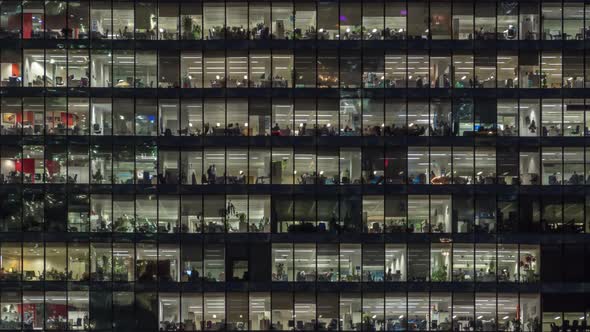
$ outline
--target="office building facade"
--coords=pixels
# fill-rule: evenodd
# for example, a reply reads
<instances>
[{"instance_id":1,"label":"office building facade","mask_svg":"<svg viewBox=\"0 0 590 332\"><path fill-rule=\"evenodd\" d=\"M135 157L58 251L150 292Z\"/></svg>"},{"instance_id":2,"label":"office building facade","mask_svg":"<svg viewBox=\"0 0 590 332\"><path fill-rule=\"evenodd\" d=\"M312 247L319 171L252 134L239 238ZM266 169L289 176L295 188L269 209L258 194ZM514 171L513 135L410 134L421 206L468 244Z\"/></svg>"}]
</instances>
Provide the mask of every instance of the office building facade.
<instances>
[{"instance_id":1,"label":"office building facade","mask_svg":"<svg viewBox=\"0 0 590 332\"><path fill-rule=\"evenodd\" d=\"M590 4L585 1L395 0L288 1L88 0L4 0L0 4L0 330L189 331L206 330L377 331L588 331L590 258L590 131Z\"/></svg>"}]
</instances>

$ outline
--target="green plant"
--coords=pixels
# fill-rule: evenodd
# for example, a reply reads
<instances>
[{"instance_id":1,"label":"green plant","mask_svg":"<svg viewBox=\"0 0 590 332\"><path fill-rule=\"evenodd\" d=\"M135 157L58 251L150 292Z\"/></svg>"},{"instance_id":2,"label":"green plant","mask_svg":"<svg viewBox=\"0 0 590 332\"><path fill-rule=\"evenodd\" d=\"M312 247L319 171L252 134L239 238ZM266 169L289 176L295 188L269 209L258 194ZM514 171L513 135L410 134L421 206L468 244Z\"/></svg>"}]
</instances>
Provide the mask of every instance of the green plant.
<instances>
[{"instance_id":1,"label":"green plant","mask_svg":"<svg viewBox=\"0 0 590 332\"><path fill-rule=\"evenodd\" d=\"M193 35L193 38L199 40L197 39L201 39L201 28L198 24L194 26L192 31Z\"/></svg>"},{"instance_id":2,"label":"green plant","mask_svg":"<svg viewBox=\"0 0 590 332\"><path fill-rule=\"evenodd\" d=\"M269 219L266 217L262 217L260 221L259 222L258 231L263 231L265 227L269 224Z\"/></svg>"},{"instance_id":3,"label":"green plant","mask_svg":"<svg viewBox=\"0 0 590 332\"><path fill-rule=\"evenodd\" d=\"M520 320L516 319L514 319L510 322L512 322L513 330L517 332L520 332L521 330L521 324Z\"/></svg>"},{"instance_id":4,"label":"green plant","mask_svg":"<svg viewBox=\"0 0 590 332\"><path fill-rule=\"evenodd\" d=\"M370 315L366 314L363 317L363 323L365 330L370 331L375 331L374 325L374 321Z\"/></svg>"},{"instance_id":5,"label":"green plant","mask_svg":"<svg viewBox=\"0 0 590 332\"><path fill-rule=\"evenodd\" d=\"M431 280L434 282L442 282L447 281L447 265L440 265L437 270L433 271L431 276Z\"/></svg>"},{"instance_id":6,"label":"green plant","mask_svg":"<svg viewBox=\"0 0 590 332\"><path fill-rule=\"evenodd\" d=\"M355 25L352 31L353 31L353 33L357 34L361 34L362 32L362 26L358 25Z\"/></svg>"},{"instance_id":7,"label":"green plant","mask_svg":"<svg viewBox=\"0 0 590 332\"><path fill-rule=\"evenodd\" d=\"M277 273L276 271L276 273L278 280L282 280L284 273L284 263L278 263L275 265Z\"/></svg>"},{"instance_id":8,"label":"green plant","mask_svg":"<svg viewBox=\"0 0 590 332\"><path fill-rule=\"evenodd\" d=\"M127 272L127 268L123 261L115 260L114 264L113 265L113 273L116 274L126 274Z\"/></svg>"},{"instance_id":9,"label":"green plant","mask_svg":"<svg viewBox=\"0 0 590 332\"><path fill-rule=\"evenodd\" d=\"M539 320L537 316L535 316L535 317L527 319L526 326L527 324L527 330L530 331L539 331L540 329L539 324Z\"/></svg>"},{"instance_id":10,"label":"green plant","mask_svg":"<svg viewBox=\"0 0 590 332\"><path fill-rule=\"evenodd\" d=\"M182 20L182 30L184 35L185 33L185 39L187 35L188 37L188 32L192 30L192 18L189 16L184 16Z\"/></svg>"},{"instance_id":11,"label":"green plant","mask_svg":"<svg viewBox=\"0 0 590 332\"><path fill-rule=\"evenodd\" d=\"M488 269L489 267L489 273L493 273L495 274L496 267L495 266L495 261L491 260L493 261L490 261L489 265Z\"/></svg>"},{"instance_id":12,"label":"green plant","mask_svg":"<svg viewBox=\"0 0 590 332\"><path fill-rule=\"evenodd\" d=\"M360 279L358 275L350 274L346 276L346 280L347 282L351 282L360 281Z\"/></svg>"}]
</instances>

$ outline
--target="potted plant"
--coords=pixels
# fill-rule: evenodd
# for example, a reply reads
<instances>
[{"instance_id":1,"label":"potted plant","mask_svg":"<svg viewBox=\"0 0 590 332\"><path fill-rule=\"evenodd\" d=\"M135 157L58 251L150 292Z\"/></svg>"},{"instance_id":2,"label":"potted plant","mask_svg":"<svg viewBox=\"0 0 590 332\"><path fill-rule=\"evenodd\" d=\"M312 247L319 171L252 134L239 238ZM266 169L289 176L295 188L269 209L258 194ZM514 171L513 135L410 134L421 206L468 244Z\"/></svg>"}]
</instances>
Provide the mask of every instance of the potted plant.
<instances>
[{"instance_id":1,"label":"potted plant","mask_svg":"<svg viewBox=\"0 0 590 332\"><path fill-rule=\"evenodd\" d=\"M192 32L193 38L197 40L201 39L201 29L200 25L197 24L193 26Z\"/></svg>"},{"instance_id":2,"label":"potted plant","mask_svg":"<svg viewBox=\"0 0 590 332\"><path fill-rule=\"evenodd\" d=\"M540 330L539 321L538 317L536 316L532 318L528 318L526 322L528 332L529 331L538 331Z\"/></svg>"},{"instance_id":3,"label":"potted plant","mask_svg":"<svg viewBox=\"0 0 590 332\"><path fill-rule=\"evenodd\" d=\"M182 20L182 29L183 39L193 39L191 38L192 28L192 18L189 16L184 16Z\"/></svg>"},{"instance_id":4,"label":"potted plant","mask_svg":"<svg viewBox=\"0 0 590 332\"><path fill-rule=\"evenodd\" d=\"M263 232L266 227L269 223L269 219L266 217L262 217L259 223L257 231L262 232Z\"/></svg>"},{"instance_id":5,"label":"potted plant","mask_svg":"<svg viewBox=\"0 0 590 332\"><path fill-rule=\"evenodd\" d=\"M536 258L533 256L529 254L528 254L518 263L522 270L522 273L521 273L523 281L527 282L531 282L535 281L535 271L534 266L536 262Z\"/></svg>"},{"instance_id":6,"label":"potted plant","mask_svg":"<svg viewBox=\"0 0 590 332\"><path fill-rule=\"evenodd\" d=\"M488 268L488 273L493 274L495 274L495 261L490 261Z\"/></svg>"},{"instance_id":7,"label":"potted plant","mask_svg":"<svg viewBox=\"0 0 590 332\"><path fill-rule=\"evenodd\" d=\"M434 282L443 282L447 281L447 266L445 265L440 265L437 270L433 271L431 276L431 280Z\"/></svg>"},{"instance_id":8,"label":"potted plant","mask_svg":"<svg viewBox=\"0 0 590 332\"><path fill-rule=\"evenodd\" d=\"M277 263L275 264L276 270L276 277L277 281L283 281L284 269L284 263Z\"/></svg>"},{"instance_id":9,"label":"potted plant","mask_svg":"<svg viewBox=\"0 0 590 332\"><path fill-rule=\"evenodd\" d=\"M363 318L363 323L365 332L366 331L375 331L374 321L370 315L366 314L365 314Z\"/></svg>"}]
</instances>

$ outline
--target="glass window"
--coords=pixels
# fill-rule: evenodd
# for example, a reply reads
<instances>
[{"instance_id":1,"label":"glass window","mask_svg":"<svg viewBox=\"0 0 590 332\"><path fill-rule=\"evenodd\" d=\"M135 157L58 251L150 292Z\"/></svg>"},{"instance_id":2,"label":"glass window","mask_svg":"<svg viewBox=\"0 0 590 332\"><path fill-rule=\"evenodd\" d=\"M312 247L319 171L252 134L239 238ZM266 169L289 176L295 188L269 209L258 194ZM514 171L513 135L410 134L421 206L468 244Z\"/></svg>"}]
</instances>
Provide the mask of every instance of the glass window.
<instances>
[{"instance_id":1,"label":"glass window","mask_svg":"<svg viewBox=\"0 0 590 332\"><path fill-rule=\"evenodd\" d=\"M497 5L497 27L496 31L499 39L508 40L514 40L518 38L518 7L519 3L515 2L507 1L500 1Z\"/></svg>"},{"instance_id":2,"label":"glass window","mask_svg":"<svg viewBox=\"0 0 590 332\"><path fill-rule=\"evenodd\" d=\"M430 20L430 27L428 32L432 39L451 39L451 21L453 18L451 14L451 8L450 3L444 2L432 1L429 6ZM426 3L427 7L428 5L427 1Z\"/></svg>"},{"instance_id":3,"label":"glass window","mask_svg":"<svg viewBox=\"0 0 590 332\"><path fill-rule=\"evenodd\" d=\"M177 100L173 99L168 100L164 99L159 99L159 120L158 122L160 127L159 130L160 135L169 136L176 136L180 133L179 126L180 123L179 118L179 106Z\"/></svg>"},{"instance_id":4,"label":"glass window","mask_svg":"<svg viewBox=\"0 0 590 332\"><path fill-rule=\"evenodd\" d=\"M210 331L215 331L220 329L225 323L225 315L226 301L224 293L205 293L203 295L204 301L203 299L205 309L203 319L206 323L204 329Z\"/></svg>"},{"instance_id":5,"label":"glass window","mask_svg":"<svg viewBox=\"0 0 590 332\"><path fill-rule=\"evenodd\" d=\"M562 40L562 4L553 2L542 3L542 7L541 11L542 15L543 35L543 40Z\"/></svg>"},{"instance_id":6,"label":"glass window","mask_svg":"<svg viewBox=\"0 0 590 332\"><path fill-rule=\"evenodd\" d=\"M361 40L363 32L362 29L362 19L361 15L362 11L360 3L344 2L340 4L340 10L337 14L339 18L339 34L341 40ZM322 3L319 4L322 6Z\"/></svg>"},{"instance_id":7,"label":"glass window","mask_svg":"<svg viewBox=\"0 0 590 332\"><path fill-rule=\"evenodd\" d=\"M316 280L316 249L315 244L295 244L294 246L295 282L308 282Z\"/></svg>"},{"instance_id":8,"label":"glass window","mask_svg":"<svg viewBox=\"0 0 590 332\"><path fill-rule=\"evenodd\" d=\"M474 275L474 267L475 263L474 246L470 244L454 244L452 254L453 270L452 275L453 281L464 282L472 282L475 280Z\"/></svg>"},{"instance_id":9,"label":"glass window","mask_svg":"<svg viewBox=\"0 0 590 332\"><path fill-rule=\"evenodd\" d=\"M238 293L232 292L226 294L227 308L227 322L228 326L235 326L238 330L245 329L249 329L249 320L246 318L248 317L249 303L248 294L244 293Z\"/></svg>"},{"instance_id":10,"label":"glass window","mask_svg":"<svg viewBox=\"0 0 590 332\"><path fill-rule=\"evenodd\" d=\"M113 79L112 82L113 87L118 88L131 88L135 86L134 80L135 78L135 72L134 67L135 61L134 52L127 50L117 50L113 51L112 72ZM145 66L148 59L138 54L138 60L142 60L143 70L140 68L137 72L147 74L146 69L150 68L155 71L155 59L152 55L152 66ZM108 72L106 68L104 72ZM137 87L142 87L138 85Z\"/></svg>"},{"instance_id":11,"label":"glass window","mask_svg":"<svg viewBox=\"0 0 590 332\"><path fill-rule=\"evenodd\" d=\"M23 106L22 103L21 98L3 98L0 104L0 110L2 115L1 130L1 135L22 135L24 130L25 119L23 119L23 115L22 110ZM30 129L31 129L29 124L25 134L31 134ZM29 114L27 112L27 117Z\"/></svg>"},{"instance_id":12,"label":"glass window","mask_svg":"<svg viewBox=\"0 0 590 332\"><path fill-rule=\"evenodd\" d=\"M481 147L476 147L475 152L475 166L476 184L496 184L496 153L495 149L491 148Z\"/></svg>"},{"instance_id":13,"label":"glass window","mask_svg":"<svg viewBox=\"0 0 590 332\"><path fill-rule=\"evenodd\" d=\"M254 99L249 99L248 116L248 121L244 125L247 129L248 136L269 136L271 133L271 107L269 99L261 99L258 98Z\"/></svg>"},{"instance_id":14,"label":"glass window","mask_svg":"<svg viewBox=\"0 0 590 332\"><path fill-rule=\"evenodd\" d=\"M453 57L454 79L454 88L471 88L478 87L481 83L478 77L474 77L474 59L473 55L454 54Z\"/></svg>"},{"instance_id":15,"label":"glass window","mask_svg":"<svg viewBox=\"0 0 590 332\"><path fill-rule=\"evenodd\" d=\"M211 88L221 88L225 87L226 80L225 75L225 54L213 51L205 53L204 70L204 87Z\"/></svg>"},{"instance_id":16,"label":"glass window","mask_svg":"<svg viewBox=\"0 0 590 332\"><path fill-rule=\"evenodd\" d=\"M362 301L363 305L363 313L364 317L370 317L363 319L363 328L369 330L384 330L385 325L384 320L384 309L385 303L384 298L382 293L364 293Z\"/></svg>"},{"instance_id":17,"label":"glass window","mask_svg":"<svg viewBox=\"0 0 590 332\"><path fill-rule=\"evenodd\" d=\"M179 214L180 206L178 197L165 195L160 195L158 198L158 232L163 233L180 233L179 218ZM168 254L169 252L165 253Z\"/></svg>"},{"instance_id":18,"label":"glass window","mask_svg":"<svg viewBox=\"0 0 590 332\"><path fill-rule=\"evenodd\" d=\"M183 99L180 105L181 110L180 111L180 136L199 136L203 134L203 108L201 100Z\"/></svg>"},{"instance_id":19,"label":"glass window","mask_svg":"<svg viewBox=\"0 0 590 332\"><path fill-rule=\"evenodd\" d=\"M317 4L317 21L318 27L317 34L317 38L322 40L327 39L339 39L340 35L339 28L339 19L338 14L339 12L338 3L321 2ZM299 10L296 5L296 18Z\"/></svg>"},{"instance_id":20,"label":"glass window","mask_svg":"<svg viewBox=\"0 0 590 332\"><path fill-rule=\"evenodd\" d=\"M227 202L226 201L227 210L226 214L227 232L237 232L244 233L248 231L247 217L248 213L248 197L245 195L229 195L225 197Z\"/></svg>"},{"instance_id":21,"label":"glass window","mask_svg":"<svg viewBox=\"0 0 590 332\"><path fill-rule=\"evenodd\" d=\"M271 304L272 304L272 322L270 326L270 330L281 330L285 331L290 329L289 325L294 325L294 301L292 293L276 292L272 292Z\"/></svg>"},{"instance_id":22,"label":"glass window","mask_svg":"<svg viewBox=\"0 0 590 332\"><path fill-rule=\"evenodd\" d=\"M570 2L563 2L563 23L564 39L569 40L583 40L584 38L583 34L584 28L584 9L582 4Z\"/></svg>"},{"instance_id":23,"label":"glass window","mask_svg":"<svg viewBox=\"0 0 590 332\"><path fill-rule=\"evenodd\" d=\"M135 116L135 134L143 136L157 136L158 130L157 131L158 126L157 121L158 106L155 99L136 99Z\"/></svg>"},{"instance_id":24,"label":"glass window","mask_svg":"<svg viewBox=\"0 0 590 332\"><path fill-rule=\"evenodd\" d=\"M519 269L520 281L527 283L538 282L539 280L540 263L538 246L530 245L520 245L519 265Z\"/></svg>"},{"instance_id":25,"label":"glass window","mask_svg":"<svg viewBox=\"0 0 590 332\"><path fill-rule=\"evenodd\" d=\"M203 276L203 256L202 247L200 243L186 243L182 245L182 250L181 281L184 282L198 282L202 280Z\"/></svg>"},{"instance_id":26,"label":"glass window","mask_svg":"<svg viewBox=\"0 0 590 332\"><path fill-rule=\"evenodd\" d=\"M23 78L22 75L21 68L23 64L21 52L19 50L11 49L2 49L0 52L0 62L1 66L0 71L0 85L4 87L21 87Z\"/></svg>"},{"instance_id":27,"label":"glass window","mask_svg":"<svg viewBox=\"0 0 590 332\"><path fill-rule=\"evenodd\" d=\"M105 0L98 0L89 2L90 6L90 18L91 16L90 34L92 39L111 39L114 35L112 27L113 23L112 16L112 10L111 1Z\"/></svg>"},{"instance_id":28,"label":"glass window","mask_svg":"<svg viewBox=\"0 0 590 332\"><path fill-rule=\"evenodd\" d=\"M475 253L475 273L477 282L496 282L497 268L498 267L496 255L496 246L492 244L476 244Z\"/></svg>"},{"instance_id":29,"label":"glass window","mask_svg":"<svg viewBox=\"0 0 590 332\"><path fill-rule=\"evenodd\" d=\"M226 231L225 224L225 217L226 217L224 212L226 208L225 201L225 197L222 195L209 195L204 197L203 207L204 213L203 222L205 233L222 233ZM214 175L211 177L215 177Z\"/></svg>"},{"instance_id":30,"label":"glass window","mask_svg":"<svg viewBox=\"0 0 590 332\"><path fill-rule=\"evenodd\" d=\"M430 306L428 293L408 293L407 300L407 307L408 311L407 315L407 328L411 331L421 331L428 330L428 326L430 326L430 317L431 319L430 310Z\"/></svg>"},{"instance_id":31,"label":"glass window","mask_svg":"<svg viewBox=\"0 0 590 332\"><path fill-rule=\"evenodd\" d=\"M156 51L145 51L136 51L135 64L135 88L152 88L156 87L159 82L157 75L158 65L158 59ZM177 69L172 65L170 69Z\"/></svg>"},{"instance_id":32,"label":"glass window","mask_svg":"<svg viewBox=\"0 0 590 332\"><path fill-rule=\"evenodd\" d=\"M0 280L5 281L17 281L21 280L22 276L23 268L23 264L21 260L23 256L21 247L21 243L3 242L0 248L0 255L2 256L2 260L0 263L0 268L3 272L1 276L0 275ZM1 302L4 302L3 298Z\"/></svg>"},{"instance_id":33,"label":"glass window","mask_svg":"<svg viewBox=\"0 0 590 332\"><path fill-rule=\"evenodd\" d=\"M389 292L385 294L385 317L386 325L388 329L399 330L405 330L407 327L407 302L406 293L389 293Z\"/></svg>"},{"instance_id":34,"label":"glass window","mask_svg":"<svg viewBox=\"0 0 590 332\"><path fill-rule=\"evenodd\" d=\"M481 1L475 3L475 39L496 39L496 35L494 31L496 31L496 2L491 2Z\"/></svg>"},{"instance_id":35,"label":"glass window","mask_svg":"<svg viewBox=\"0 0 590 332\"><path fill-rule=\"evenodd\" d=\"M307 50L303 50L297 49L295 51L293 63L293 78L295 81L295 87L299 88L310 87L316 87L316 60L315 52ZM322 77L317 77L318 79L322 80Z\"/></svg>"},{"instance_id":36,"label":"glass window","mask_svg":"<svg viewBox=\"0 0 590 332\"><path fill-rule=\"evenodd\" d=\"M363 244L362 261L362 282L383 282L385 279L385 274L384 270L385 258L384 249L382 244Z\"/></svg>"},{"instance_id":37,"label":"glass window","mask_svg":"<svg viewBox=\"0 0 590 332\"><path fill-rule=\"evenodd\" d=\"M473 324L475 317L474 318L475 304L475 298L473 294L463 293L454 293L452 298L453 302L452 309L454 319L452 320L453 324L453 329L461 329L461 327L469 324Z\"/></svg>"},{"instance_id":38,"label":"glass window","mask_svg":"<svg viewBox=\"0 0 590 332\"><path fill-rule=\"evenodd\" d=\"M270 39L271 35L270 28L271 24L271 6L267 3L250 3L249 8L249 34L251 39Z\"/></svg>"},{"instance_id":39,"label":"glass window","mask_svg":"<svg viewBox=\"0 0 590 332\"><path fill-rule=\"evenodd\" d=\"M338 294L332 293L325 293L321 296L317 297L317 304L318 326L321 329L334 330L338 330L338 322L339 298Z\"/></svg>"},{"instance_id":40,"label":"glass window","mask_svg":"<svg viewBox=\"0 0 590 332\"><path fill-rule=\"evenodd\" d=\"M516 269L518 257L517 247L516 245L498 244L497 259L498 260L497 265L498 281L503 282L516 282L518 278L517 269Z\"/></svg>"},{"instance_id":41,"label":"glass window","mask_svg":"<svg viewBox=\"0 0 590 332\"><path fill-rule=\"evenodd\" d=\"M134 2L123 0L118 0L113 2L112 6L113 20L113 39L134 39L134 23L135 19L134 14ZM145 20L149 21L149 17Z\"/></svg>"},{"instance_id":42,"label":"glass window","mask_svg":"<svg viewBox=\"0 0 590 332\"><path fill-rule=\"evenodd\" d=\"M408 1L407 4L407 17L408 26L407 31L408 39L429 39L430 36L428 22L428 20L424 18L429 17L428 12L429 14L428 2L424 1Z\"/></svg>"},{"instance_id":43,"label":"glass window","mask_svg":"<svg viewBox=\"0 0 590 332\"><path fill-rule=\"evenodd\" d=\"M204 32L205 39L225 39L225 5L222 3L204 3L203 6L203 14L205 20L203 33Z\"/></svg>"},{"instance_id":44,"label":"glass window","mask_svg":"<svg viewBox=\"0 0 590 332\"><path fill-rule=\"evenodd\" d=\"M538 3L530 2L532 3L520 3L519 14L519 36L520 40L536 40L540 39L539 34L540 27L541 25L539 11L539 7ZM541 17L545 20L548 13L544 10L547 4L543 3L543 9L541 13ZM548 27L543 22L544 29ZM559 8L557 12L561 13L561 8Z\"/></svg>"},{"instance_id":45,"label":"glass window","mask_svg":"<svg viewBox=\"0 0 590 332\"><path fill-rule=\"evenodd\" d=\"M46 81L45 66L45 55L43 50L23 50L24 68L24 87L43 87Z\"/></svg>"},{"instance_id":46,"label":"glass window","mask_svg":"<svg viewBox=\"0 0 590 332\"><path fill-rule=\"evenodd\" d=\"M295 39L293 26L295 19L293 11L293 4L290 2L283 3L279 2L277 3L273 3L271 7L271 14L272 22L271 27L273 39ZM296 19L305 22L305 11L299 11L298 15ZM297 5L310 6L314 6L314 4L308 3L301 3ZM311 18L306 19L314 26L316 22L311 22Z\"/></svg>"},{"instance_id":47,"label":"glass window","mask_svg":"<svg viewBox=\"0 0 590 332\"><path fill-rule=\"evenodd\" d=\"M191 329L195 330L204 324L203 317L203 299L201 293L193 293L183 292L181 300L181 319L186 329Z\"/></svg>"},{"instance_id":48,"label":"glass window","mask_svg":"<svg viewBox=\"0 0 590 332\"><path fill-rule=\"evenodd\" d=\"M181 35L182 39L191 40L198 40L202 39L203 35L202 26L203 28L203 12L202 3L198 3L182 2L180 10L181 12L180 23Z\"/></svg>"},{"instance_id":49,"label":"glass window","mask_svg":"<svg viewBox=\"0 0 590 332\"><path fill-rule=\"evenodd\" d=\"M322 98L322 99L317 100L317 122L320 136L336 136L340 134L338 131L339 111L339 99L326 99Z\"/></svg>"},{"instance_id":50,"label":"glass window","mask_svg":"<svg viewBox=\"0 0 590 332\"><path fill-rule=\"evenodd\" d=\"M248 4L244 3L232 2L226 3L226 12L225 17L227 26L226 29L226 39L248 39ZM205 6L209 5L206 2ZM207 20L207 17L204 18Z\"/></svg>"},{"instance_id":51,"label":"glass window","mask_svg":"<svg viewBox=\"0 0 590 332\"><path fill-rule=\"evenodd\" d=\"M158 73L158 88L180 88L179 65L179 56L178 52L172 51L160 51L158 57L158 65L157 69ZM153 86L150 80L150 87L154 87ZM136 65L136 71L139 69Z\"/></svg>"},{"instance_id":52,"label":"glass window","mask_svg":"<svg viewBox=\"0 0 590 332\"><path fill-rule=\"evenodd\" d=\"M263 195L250 195L248 203L248 212L249 232L262 232L266 233L270 232L270 197Z\"/></svg>"},{"instance_id":53,"label":"glass window","mask_svg":"<svg viewBox=\"0 0 590 332\"><path fill-rule=\"evenodd\" d=\"M474 7L472 4L459 1L454 1L452 7L453 13L452 17L453 39L458 39L462 40L469 39L469 40L474 39Z\"/></svg>"},{"instance_id":54,"label":"glass window","mask_svg":"<svg viewBox=\"0 0 590 332\"><path fill-rule=\"evenodd\" d=\"M383 18L384 8L384 4L382 1L378 1L374 3L363 3L363 12L362 22L363 30L363 40L379 40L383 39L384 31L384 22Z\"/></svg>"},{"instance_id":55,"label":"glass window","mask_svg":"<svg viewBox=\"0 0 590 332\"><path fill-rule=\"evenodd\" d=\"M294 281L294 271L293 248L291 244L273 244L272 249L273 260L272 275L272 281Z\"/></svg>"},{"instance_id":56,"label":"glass window","mask_svg":"<svg viewBox=\"0 0 590 332\"><path fill-rule=\"evenodd\" d=\"M155 1L148 0L144 1L135 3L135 14L136 12L135 21L135 39L142 40L146 39L151 40L157 39L158 23L157 8L157 4Z\"/></svg>"},{"instance_id":57,"label":"glass window","mask_svg":"<svg viewBox=\"0 0 590 332\"><path fill-rule=\"evenodd\" d=\"M204 271L205 281L218 281L222 282L225 281L225 247L222 245L214 244L210 244L205 246L204 256L205 258Z\"/></svg>"},{"instance_id":58,"label":"glass window","mask_svg":"<svg viewBox=\"0 0 590 332\"><path fill-rule=\"evenodd\" d=\"M450 269L451 263L451 246L444 244L432 244L431 249L431 262L430 266L431 272L431 281L436 282L445 282L451 280L451 273ZM457 276L464 276L465 271L464 271L458 267L457 270ZM455 270L453 270L453 277L456 281L459 277L455 278Z\"/></svg>"},{"instance_id":59,"label":"glass window","mask_svg":"<svg viewBox=\"0 0 590 332\"><path fill-rule=\"evenodd\" d=\"M339 59L340 79L340 88L361 88L362 70L358 65L362 60L360 52L354 51L341 51ZM335 59L338 61L338 58ZM327 87L331 87L330 85Z\"/></svg>"},{"instance_id":60,"label":"glass window","mask_svg":"<svg viewBox=\"0 0 590 332\"><path fill-rule=\"evenodd\" d=\"M2 3L2 12L0 16L0 27L3 32L0 35L3 38L12 38L16 39L21 38L22 22L23 18L22 5L20 0L10 0ZM28 37L22 36L25 38L30 38L30 29Z\"/></svg>"},{"instance_id":61,"label":"glass window","mask_svg":"<svg viewBox=\"0 0 590 332\"><path fill-rule=\"evenodd\" d=\"M317 35L319 39L329 39L328 31L327 30L330 25L323 16L329 16L324 6L320 6L320 11L321 15L318 19L316 8L316 3L309 2L294 2L294 21L293 39L316 39L316 20L318 20L317 25Z\"/></svg>"},{"instance_id":62,"label":"glass window","mask_svg":"<svg viewBox=\"0 0 590 332\"><path fill-rule=\"evenodd\" d=\"M203 230L203 206L202 197L199 195L183 195L181 202L181 233L201 233Z\"/></svg>"},{"instance_id":63,"label":"glass window","mask_svg":"<svg viewBox=\"0 0 590 332\"><path fill-rule=\"evenodd\" d=\"M362 322L362 312L361 297L359 293L340 293L340 330L345 331L360 330Z\"/></svg>"},{"instance_id":64,"label":"glass window","mask_svg":"<svg viewBox=\"0 0 590 332\"><path fill-rule=\"evenodd\" d=\"M68 20L68 24L66 29L64 29L66 34L63 38L74 39L89 39L89 3L85 1L76 0L74 1L68 2L67 14ZM47 6L46 9L47 12Z\"/></svg>"},{"instance_id":65,"label":"glass window","mask_svg":"<svg viewBox=\"0 0 590 332\"><path fill-rule=\"evenodd\" d=\"M179 25L179 4L175 3L160 3L158 8L157 25L158 23L159 40L174 40L178 39Z\"/></svg>"},{"instance_id":66,"label":"glass window","mask_svg":"<svg viewBox=\"0 0 590 332\"><path fill-rule=\"evenodd\" d=\"M336 52L328 50L317 51L317 63L315 67L317 67L317 83L319 88L336 88L339 84L339 59ZM355 54L358 55L357 51L349 54L347 61L348 61L348 67L345 63L342 69L345 74L348 69L349 72L347 77L350 78L350 84L359 84L360 82L360 68L355 67L359 59L354 57ZM355 70L359 71L356 75L357 79L355 83ZM340 87L345 88L347 84L344 84Z\"/></svg>"},{"instance_id":67,"label":"glass window","mask_svg":"<svg viewBox=\"0 0 590 332\"><path fill-rule=\"evenodd\" d=\"M562 148L556 148L548 147L542 149L542 161L543 185L561 185L563 179L562 166L562 160L563 156L562 152Z\"/></svg>"},{"instance_id":68,"label":"glass window","mask_svg":"<svg viewBox=\"0 0 590 332\"><path fill-rule=\"evenodd\" d=\"M334 282L339 280L338 273L338 246L331 244L317 244L317 265L318 281L329 282Z\"/></svg>"},{"instance_id":69,"label":"glass window","mask_svg":"<svg viewBox=\"0 0 590 332\"><path fill-rule=\"evenodd\" d=\"M236 52L227 52L226 56L227 62L227 77L226 88L244 88L248 87L248 55L244 52L234 51ZM270 87L270 82L263 83L271 77L270 72L270 57L266 54L259 55L257 54L252 54L250 59L258 59L256 60L251 60L250 67L250 79L252 80L256 78L259 79L258 84L265 84Z\"/></svg>"},{"instance_id":70,"label":"glass window","mask_svg":"<svg viewBox=\"0 0 590 332\"><path fill-rule=\"evenodd\" d=\"M385 1L385 29L383 34L385 39L398 40L405 39L407 30L407 21L408 11L406 5L406 1L394 2Z\"/></svg>"},{"instance_id":71,"label":"glass window","mask_svg":"<svg viewBox=\"0 0 590 332\"><path fill-rule=\"evenodd\" d=\"M430 111L431 117L430 126L432 130L431 135L434 136L452 136L454 130L454 126L452 122L453 120L453 115L455 116L455 119L460 119L462 114L460 113L470 113L467 111L456 110L455 114L452 114L453 107L450 100L444 99L431 99L430 106ZM461 129L459 126L459 132Z\"/></svg>"},{"instance_id":72,"label":"glass window","mask_svg":"<svg viewBox=\"0 0 590 332\"><path fill-rule=\"evenodd\" d=\"M361 248L360 244L340 244L340 280L348 282L357 282L361 280Z\"/></svg>"},{"instance_id":73,"label":"glass window","mask_svg":"<svg viewBox=\"0 0 590 332\"><path fill-rule=\"evenodd\" d=\"M0 327L3 329L20 329L22 320L23 311L23 307L21 303L22 297L21 291L3 290L0 294L0 305L2 308L4 314L2 323L0 323Z\"/></svg>"},{"instance_id":74,"label":"glass window","mask_svg":"<svg viewBox=\"0 0 590 332\"><path fill-rule=\"evenodd\" d=\"M565 83L562 79L563 58L560 52L543 52L541 56L541 69L542 71L540 76L541 84L541 88L559 88L566 87Z\"/></svg>"},{"instance_id":75,"label":"glass window","mask_svg":"<svg viewBox=\"0 0 590 332\"><path fill-rule=\"evenodd\" d=\"M293 56L290 52L284 51L273 51L272 58L272 88L289 88L293 87L294 69L294 60Z\"/></svg>"},{"instance_id":76,"label":"glass window","mask_svg":"<svg viewBox=\"0 0 590 332\"><path fill-rule=\"evenodd\" d=\"M113 264L113 260L114 256L112 248L110 243L90 243L90 260L91 264L90 269L90 277L92 281L108 281L112 280Z\"/></svg>"}]
</instances>

